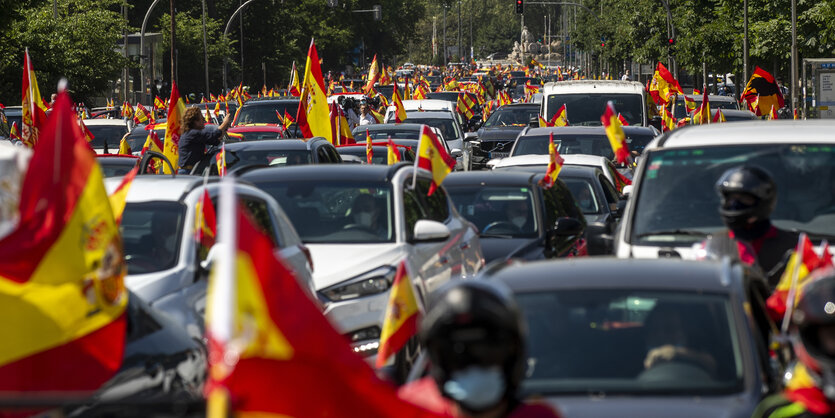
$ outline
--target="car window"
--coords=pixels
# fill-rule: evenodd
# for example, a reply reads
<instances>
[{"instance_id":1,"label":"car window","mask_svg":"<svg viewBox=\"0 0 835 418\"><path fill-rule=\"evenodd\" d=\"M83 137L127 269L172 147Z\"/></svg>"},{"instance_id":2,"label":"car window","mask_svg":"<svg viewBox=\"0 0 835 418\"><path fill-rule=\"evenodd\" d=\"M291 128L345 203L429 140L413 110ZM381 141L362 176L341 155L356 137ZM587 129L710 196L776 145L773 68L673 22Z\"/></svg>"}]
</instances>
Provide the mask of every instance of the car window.
<instances>
[{"instance_id":1,"label":"car window","mask_svg":"<svg viewBox=\"0 0 835 418\"><path fill-rule=\"evenodd\" d=\"M598 179L603 189L603 193L606 200L608 204L616 204L620 200L619 195L611 183L603 174L599 174Z\"/></svg>"},{"instance_id":2,"label":"car window","mask_svg":"<svg viewBox=\"0 0 835 418\"><path fill-rule=\"evenodd\" d=\"M329 162L332 163L339 163L341 162L341 158L335 148L331 146L326 146L329 157Z\"/></svg>"},{"instance_id":3,"label":"car window","mask_svg":"<svg viewBox=\"0 0 835 418\"><path fill-rule=\"evenodd\" d=\"M630 125L643 125L645 103L642 95L633 93L628 94L600 93L594 93L584 94L578 93L576 94L550 94L547 98L547 104L548 114L544 116L546 120L550 120L558 109L565 105L570 124L576 126L597 126L601 125L600 117L609 101L613 102L616 110L625 118Z\"/></svg>"},{"instance_id":4,"label":"car window","mask_svg":"<svg viewBox=\"0 0 835 418\"><path fill-rule=\"evenodd\" d=\"M580 211L584 214L597 214L601 212L600 207L595 196L594 188L591 183L591 179L579 178L564 178L563 181L567 192L562 194L567 196L561 196L565 199L571 199L574 206L574 212ZM568 206L568 203L563 203L563 206Z\"/></svg>"},{"instance_id":5,"label":"car window","mask_svg":"<svg viewBox=\"0 0 835 418\"><path fill-rule=\"evenodd\" d=\"M425 218L422 208L414 191L407 186L404 189L403 197L404 203L405 233L407 241L410 241L414 235L414 227L418 220Z\"/></svg>"},{"instance_id":6,"label":"car window","mask_svg":"<svg viewBox=\"0 0 835 418\"><path fill-rule=\"evenodd\" d=\"M329 161L329 157L326 150L325 151L325 147L319 147L317 151L317 162L321 164L328 163Z\"/></svg>"},{"instance_id":7,"label":"car window","mask_svg":"<svg viewBox=\"0 0 835 418\"><path fill-rule=\"evenodd\" d=\"M483 236L534 237L538 235L540 228L533 194L535 190L528 187L495 186L485 187L479 184L457 185L448 188L452 201L459 213L476 226ZM553 212L558 210L555 203L552 207Z\"/></svg>"},{"instance_id":8,"label":"car window","mask_svg":"<svg viewBox=\"0 0 835 418\"><path fill-rule=\"evenodd\" d=\"M182 203L165 201L134 203L130 202L126 204L119 227L121 232L128 274L143 274L166 270L175 266L179 258L180 248L184 226L186 208Z\"/></svg>"},{"instance_id":9,"label":"car window","mask_svg":"<svg viewBox=\"0 0 835 418\"><path fill-rule=\"evenodd\" d=\"M244 105L241 109L236 121L236 126L251 124L266 123L275 124L279 123L277 113L283 116L285 113L295 115L298 109L298 102L290 101L281 101L266 104L250 105Z\"/></svg>"},{"instance_id":10,"label":"car window","mask_svg":"<svg viewBox=\"0 0 835 418\"><path fill-rule=\"evenodd\" d=\"M279 166L300 165L311 164L311 155L309 151L305 150L260 150L244 149L235 151L227 150L226 164L228 170L238 166L257 165ZM211 170L213 174L217 174L215 160L213 157L210 162L210 166L215 167Z\"/></svg>"},{"instance_id":11,"label":"car window","mask_svg":"<svg viewBox=\"0 0 835 418\"><path fill-rule=\"evenodd\" d=\"M92 141L90 141L90 145L94 147L103 147L106 141L110 151L115 153L118 149L121 139L128 131L126 125L86 125L89 131L94 137Z\"/></svg>"},{"instance_id":12,"label":"car window","mask_svg":"<svg viewBox=\"0 0 835 418\"><path fill-rule=\"evenodd\" d=\"M446 192L443 188L437 186L431 196L426 196L431 188L431 181L424 179L417 180L417 199L424 208L424 213L428 219L440 222L445 222L449 216L449 211L448 200Z\"/></svg>"},{"instance_id":13,"label":"car window","mask_svg":"<svg viewBox=\"0 0 835 418\"><path fill-rule=\"evenodd\" d=\"M554 142L558 152L562 155L581 154L601 156L611 160L614 156L610 143L604 133L599 134L577 135L554 134ZM512 152L512 156L535 154L536 155L548 155L549 139L549 135L526 135L518 138L515 147Z\"/></svg>"},{"instance_id":14,"label":"car window","mask_svg":"<svg viewBox=\"0 0 835 418\"><path fill-rule=\"evenodd\" d=\"M258 229L269 237L273 245L277 247L281 247L281 243L279 243L276 236L277 234L277 230L268 205L264 200L252 197L242 196L240 199L242 203L248 211L248 213Z\"/></svg>"}]
</instances>

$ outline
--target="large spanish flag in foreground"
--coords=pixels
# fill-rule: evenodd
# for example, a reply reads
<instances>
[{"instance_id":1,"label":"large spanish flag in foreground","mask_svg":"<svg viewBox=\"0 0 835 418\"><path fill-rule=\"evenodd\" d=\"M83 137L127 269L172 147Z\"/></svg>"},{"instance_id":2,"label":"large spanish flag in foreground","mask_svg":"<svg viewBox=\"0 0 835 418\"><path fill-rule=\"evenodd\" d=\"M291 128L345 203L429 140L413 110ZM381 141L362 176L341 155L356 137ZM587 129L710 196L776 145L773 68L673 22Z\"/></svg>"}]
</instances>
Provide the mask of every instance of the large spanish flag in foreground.
<instances>
[{"instance_id":1,"label":"large spanish flag in foreground","mask_svg":"<svg viewBox=\"0 0 835 418\"><path fill-rule=\"evenodd\" d=\"M421 309L404 259L399 265L390 292L380 338L380 342L376 362L377 369L383 367L388 359L406 345L409 339L417 333L418 321L421 315Z\"/></svg>"},{"instance_id":2,"label":"large spanish flag in foreground","mask_svg":"<svg viewBox=\"0 0 835 418\"><path fill-rule=\"evenodd\" d=\"M231 252L231 256L219 258L213 269L210 281L206 322L209 336L210 381L207 386L209 416L224 416L231 410L238 416L277 417L327 417L350 416L377 417L412 417L433 416L428 412L398 399L393 387L377 378L373 370L352 351L344 337L335 331L319 309L301 288L292 273L275 257L270 239L257 230L241 207L235 208L234 197L221 184L219 236L221 244Z\"/></svg>"},{"instance_id":3,"label":"large spanish flag in foreground","mask_svg":"<svg viewBox=\"0 0 835 418\"><path fill-rule=\"evenodd\" d=\"M183 131L182 118L185 112L185 104L179 94L176 84L172 82L172 89L168 109L164 142L163 154L171 163L175 172L179 169L179 139ZM168 166L163 163L163 170L165 174L171 174Z\"/></svg>"},{"instance_id":4,"label":"large spanish flag in foreground","mask_svg":"<svg viewBox=\"0 0 835 418\"><path fill-rule=\"evenodd\" d=\"M772 106L779 110L785 105L782 93L773 76L769 73L757 66L740 97L740 102L744 101L748 103L749 107L759 116L768 115Z\"/></svg>"},{"instance_id":5,"label":"large spanish flag in foreground","mask_svg":"<svg viewBox=\"0 0 835 418\"><path fill-rule=\"evenodd\" d=\"M0 391L94 391L114 375L121 365L125 340L125 309L128 299L122 283L125 273L121 240L103 183L102 172L80 130L67 93L60 93L51 115L44 126L24 179L19 206L20 216L18 226L0 243Z\"/></svg>"},{"instance_id":6,"label":"large spanish flag in foreground","mask_svg":"<svg viewBox=\"0 0 835 418\"><path fill-rule=\"evenodd\" d=\"M455 160L448 153L443 145L429 126L423 125L419 141L417 157L415 164L416 168L426 169L432 173L432 182L427 195L431 195L437 187L452 170L455 165Z\"/></svg>"},{"instance_id":7,"label":"large spanish flag in foreground","mask_svg":"<svg viewBox=\"0 0 835 418\"><path fill-rule=\"evenodd\" d=\"M627 163L629 156L629 152L624 131L621 123L617 116L613 103L609 101L604 113L601 117L601 121L605 129L608 138L616 159L618 163L623 164Z\"/></svg>"},{"instance_id":8,"label":"large spanish flag in foreground","mask_svg":"<svg viewBox=\"0 0 835 418\"><path fill-rule=\"evenodd\" d=\"M323 137L333 143L329 110L322 72L317 50L313 38L309 48L301 90L297 119L298 126L302 133L303 138Z\"/></svg>"}]
</instances>

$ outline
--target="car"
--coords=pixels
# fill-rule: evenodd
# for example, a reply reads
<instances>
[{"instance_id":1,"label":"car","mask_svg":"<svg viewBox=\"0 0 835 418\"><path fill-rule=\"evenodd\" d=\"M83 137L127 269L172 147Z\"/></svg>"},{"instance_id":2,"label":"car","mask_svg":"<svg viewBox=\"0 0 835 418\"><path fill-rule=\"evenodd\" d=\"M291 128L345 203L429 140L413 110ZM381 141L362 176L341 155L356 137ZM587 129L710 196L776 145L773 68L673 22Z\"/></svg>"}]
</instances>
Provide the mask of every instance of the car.
<instances>
[{"instance_id":1,"label":"car","mask_svg":"<svg viewBox=\"0 0 835 418\"><path fill-rule=\"evenodd\" d=\"M13 123L17 125L18 131L19 133L22 125L22 106L7 106L3 111L7 120L9 128L11 127Z\"/></svg>"},{"instance_id":2,"label":"car","mask_svg":"<svg viewBox=\"0 0 835 418\"><path fill-rule=\"evenodd\" d=\"M539 114L540 106L536 104L521 103L502 106L495 110L477 131L477 137L473 143L473 169L486 168L489 160L497 158L503 158L508 156L516 138L523 129L530 124L532 119L537 120Z\"/></svg>"},{"instance_id":3,"label":"car","mask_svg":"<svg viewBox=\"0 0 835 418\"><path fill-rule=\"evenodd\" d=\"M484 266L477 230L457 212L443 186L438 187L427 197L431 182L430 172L420 169L416 173L413 164L402 163L392 166L344 164L338 165L256 169L242 174L241 180L255 185L274 197L285 210L311 253L316 267L313 276L316 291L325 305L325 313L337 329L347 337L356 352L374 361L391 284L398 265L405 260L419 297L423 299L440 286L451 280L471 278Z\"/></svg>"},{"instance_id":4,"label":"car","mask_svg":"<svg viewBox=\"0 0 835 418\"><path fill-rule=\"evenodd\" d=\"M139 163L139 157L132 155L110 154L101 154L97 156L97 161L101 167L104 177L120 177L125 175Z\"/></svg>"},{"instance_id":5,"label":"car","mask_svg":"<svg viewBox=\"0 0 835 418\"><path fill-rule=\"evenodd\" d=\"M182 175L175 176L139 175L133 181L128 191L120 228L127 267L125 285L138 296L182 325L194 339L202 339L204 335L204 315L208 273L206 260L211 250L195 240L198 201L203 196L205 179L201 177ZM251 213L254 221L272 240L277 252L296 275L303 287L312 289L311 270L313 266L306 249L292 225L278 204L268 195L253 186L237 183L235 189L239 200ZM105 187L111 194L121 183L121 178L105 178ZM215 204L219 185L211 181L205 187Z\"/></svg>"},{"instance_id":6,"label":"car","mask_svg":"<svg viewBox=\"0 0 835 418\"><path fill-rule=\"evenodd\" d=\"M763 301L769 293L763 278L747 266L729 261L699 262L676 260L619 260L608 258L576 258L501 265L485 270L479 279L502 282L510 288L527 326L527 372L521 386L522 396L543 399L561 411L562 416L569 418L611 416L668 417L673 410L689 417L749 417L764 395L779 389L781 379L770 361L768 345L772 323L767 317Z\"/></svg>"},{"instance_id":7,"label":"car","mask_svg":"<svg viewBox=\"0 0 835 418\"><path fill-rule=\"evenodd\" d=\"M82 121L93 136L93 140L89 142L91 146L98 154L106 154L119 150L121 139L130 131L126 120L119 119L86 119Z\"/></svg>"},{"instance_id":8,"label":"car","mask_svg":"<svg viewBox=\"0 0 835 418\"><path fill-rule=\"evenodd\" d=\"M353 129L352 134L357 143L365 143L367 138L366 133L372 137L372 141L382 141L386 140L390 137L394 142L400 144L399 140L419 140L423 124L404 122L405 123L393 124L389 123L358 126ZM443 137L441 131L436 128L430 126L439 138ZM450 152L449 146L447 142L443 141L446 150ZM416 146L412 151L417 151Z\"/></svg>"},{"instance_id":9,"label":"car","mask_svg":"<svg viewBox=\"0 0 835 418\"><path fill-rule=\"evenodd\" d=\"M541 90L543 97L541 116L548 121L565 104L568 121L575 126L601 126L601 116L604 112L608 102L612 101L617 112L621 114L631 126L648 126L648 120L646 106L646 92L644 87L640 82L612 80L571 80L545 84Z\"/></svg>"},{"instance_id":10,"label":"car","mask_svg":"<svg viewBox=\"0 0 835 418\"><path fill-rule=\"evenodd\" d=\"M441 133L443 139L451 150L450 154L457 159L459 151L463 156L464 146L464 134L456 120L455 112L445 111L406 111L407 117L406 122L413 124L421 124L430 126L438 129ZM468 171L469 167L466 166L463 168Z\"/></svg>"},{"instance_id":11,"label":"car","mask_svg":"<svg viewBox=\"0 0 835 418\"><path fill-rule=\"evenodd\" d=\"M285 166L311 164L337 164L343 162L335 147L325 139L318 136L307 140L290 139L274 140L248 141L225 144L227 170L248 166ZM218 175L216 155L221 151L219 146L212 146L207 151L205 155L192 169L192 174L201 175L207 172L211 175Z\"/></svg>"},{"instance_id":12,"label":"car","mask_svg":"<svg viewBox=\"0 0 835 418\"><path fill-rule=\"evenodd\" d=\"M276 124L252 124L250 125L240 125L229 129L228 132L233 134L237 134L241 136L243 141L249 141L271 139L279 139L284 138L285 129L281 126Z\"/></svg>"},{"instance_id":13,"label":"car","mask_svg":"<svg viewBox=\"0 0 835 418\"><path fill-rule=\"evenodd\" d=\"M544 175L524 172L494 171L490 172L466 172L452 173L445 179L444 184L457 210L480 231L479 238L486 263L516 258L527 260L585 255L587 251L584 235L586 221L576 204L571 192L561 180L549 188L544 188L540 183Z\"/></svg>"},{"instance_id":14,"label":"car","mask_svg":"<svg viewBox=\"0 0 835 418\"><path fill-rule=\"evenodd\" d=\"M743 164L757 166L769 172L777 183L777 203L770 219L777 228L807 232L815 241L835 239L835 139L831 134L835 129L835 121L822 120L808 121L778 120L711 124L673 130L655 139L648 146L636 169L632 192L627 204L615 245L616 256L623 258L679 257L689 259L697 257L692 245L702 242L706 236L726 230L719 214L719 197L714 188L716 182L725 171Z\"/></svg>"},{"instance_id":15,"label":"car","mask_svg":"<svg viewBox=\"0 0 835 418\"><path fill-rule=\"evenodd\" d=\"M343 160L347 155L359 157L363 161L367 161L367 144L358 143L356 144L343 145L336 148ZM372 164L388 164L388 146L387 142L372 142ZM406 162L414 162L416 158L415 154L411 147L395 144L396 151L401 161Z\"/></svg>"},{"instance_id":16,"label":"car","mask_svg":"<svg viewBox=\"0 0 835 418\"><path fill-rule=\"evenodd\" d=\"M599 168L609 183L611 183L620 194L624 193L625 187L631 183L630 176L621 175L611 160L599 156L579 154L561 155L565 166L582 166L595 168ZM550 161L550 155L532 154L503 158L492 167L495 170L519 168L534 172L545 172Z\"/></svg>"},{"instance_id":17,"label":"car","mask_svg":"<svg viewBox=\"0 0 835 418\"><path fill-rule=\"evenodd\" d=\"M456 109L456 103L445 100L439 100L426 99L422 100L403 100L402 102L404 110L409 114L409 112L418 111L448 111L453 113L456 119L463 130L466 126L466 122L461 115ZM386 113L383 120L387 123L391 123L394 119L394 113L395 109L393 105L391 105L386 109Z\"/></svg>"},{"instance_id":18,"label":"car","mask_svg":"<svg viewBox=\"0 0 835 418\"><path fill-rule=\"evenodd\" d=\"M562 155L581 154L601 156L611 160L615 157L604 128L600 126L567 126L565 127L524 128L517 138L510 152L511 157L515 156L533 154L548 154L548 150L550 134L553 133L558 152ZM623 130L626 137L627 145L633 156L638 156L649 142L657 136L657 130L652 127L624 126Z\"/></svg>"},{"instance_id":19,"label":"car","mask_svg":"<svg viewBox=\"0 0 835 418\"><path fill-rule=\"evenodd\" d=\"M734 97L714 95L708 95L708 99L711 110L722 109L724 114L728 110L740 110L739 104ZM694 95L677 95L674 114L673 116L677 119L683 118L688 115L685 104L685 96L694 101L696 108L700 106L703 100L703 95Z\"/></svg>"},{"instance_id":20,"label":"car","mask_svg":"<svg viewBox=\"0 0 835 418\"><path fill-rule=\"evenodd\" d=\"M248 100L242 105L231 126L239 126L251 124L261 124L259 123L274 124L279 123L277 113L283 117L285 113L289 114L295 118L299 105L299 99L290 97L268 98L256 98Z\"/></svg>"}]
</instances>

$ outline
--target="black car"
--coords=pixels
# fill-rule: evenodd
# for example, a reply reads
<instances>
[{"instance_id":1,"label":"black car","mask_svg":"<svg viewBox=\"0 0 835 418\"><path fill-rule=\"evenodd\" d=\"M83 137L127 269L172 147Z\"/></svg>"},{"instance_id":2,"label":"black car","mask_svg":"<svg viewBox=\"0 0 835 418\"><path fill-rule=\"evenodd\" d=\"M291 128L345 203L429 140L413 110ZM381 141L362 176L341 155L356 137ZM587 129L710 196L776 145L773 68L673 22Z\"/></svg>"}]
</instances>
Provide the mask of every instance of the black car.
<instances>
[{"instance_id":1,"label":"black car","mask_svg":"<svg viewBox=\"0 0 835 418\"><path fill-rule=\"evenodd\" d=\"M513 292L528 329L526 375L521 387L523 395L543 398L557 407L566 418L614 416L668 417L672 416L749 418L761 398L779 387L779 375L770 362L768 343L772 324L765 313L764 301L769 293L763 278L747 266L726 260L718 262L671 260L587 258L526 263L488 269L479 277L504 282Z\"/></svg>"},{"instance_id":2,"label":"black car","mask_svg":"<svg viewBox=\"0 0 835 418\"><path fill-rule=\"evenodd\" d=\"M537 119L541 107L537 104L525 103L505 105L493 112L477 132L478 137L473 147L473 169L485 168L488 160L495 158L501 158L509 156L512 146L518 135L530 122L532 118Z\"/></svg>"},{"instance_id":3,"label":"black car","mask_svg":"<svg viewBox=\"0 0 835 418\"><path fill-rule=\"evenodd\" d=\"M256 166L260 167L317 164L334 164L343 162L341 158L333 145L322 137L305 140L288 139L278 140L246 141L225 144L227 170L248 166ZM192 169L192 174L201 175L208 169L210 175L218 175L216 156L221 147L213 146L207 152L203 159Z\"/></svg>"},{"instance_id":4,"label":"black car","mask_svg":"<svg viewBox=\"0 0 835 418\"><path fill-rule=\"evenodd\" d=\"M528 260L582 255L586 252L583 236L586 220L578 208L570 191L559 179L552 187L545 189L539 183L543 175L523 172L502 171L498 172L472 172L452 173L444 181L444 185L459 213L473 223L479 231L483 254L486 262L516 258Z\"/></svg>"},{"instance_id":5,"label":"black car","mask_svg":"<svg viewBox=\"0 0 835 418\"><path fill-rule=\"evenodd\" d=\"M348 155L359 157L363 161L367 161L367 144L358 143L356 144L344 145L336 148L341 157ZM388 151L387 142L372 142L372 164L380 164L384 165L388 164ZM415 153L410 146L394 144L401 162L411 162L415 161Z\"/></svg>"},{"instance_id":6,"label":"black car","mask_svg":"<svg viewBox=\"0 0 835 418\"><path fill-rule=\"evenodd\" d=\"M372 138L372 141L376 141L387 140L390 136L393 140L404 139L412 139L416 140L420 138L422 126L424 125L416 123L402 123L398 124L378 124L357 126L353 129L352 134L357 143L364 143L366 140L366 130Z\"/></svg>"},{"instance_id":7,"label":"black car","mask_svg":"<svg viewBox=\"0 0 835 418\"><path fill-rule=\"evenodd\" d=\"M281 98L262 98L250 99L244 103L236 117L233 126L264 123L273 124L279 123L277 113L283 117L285 112L295 118L297 114L299 105L299 99L291 97L283 97Z\"/></svg>"},{"instance_id":8,"label":"black car","mask_svg":"<svg viewBox=\"0 0 835 418\"><path fill-rule=\"evenodd\" d=\"M107 154L105 155L97 155L97 161L102 169L104 177L118 177L126 175L131 170L139 163L139 157L131 155Z\"/></svg>"}]
</instances>

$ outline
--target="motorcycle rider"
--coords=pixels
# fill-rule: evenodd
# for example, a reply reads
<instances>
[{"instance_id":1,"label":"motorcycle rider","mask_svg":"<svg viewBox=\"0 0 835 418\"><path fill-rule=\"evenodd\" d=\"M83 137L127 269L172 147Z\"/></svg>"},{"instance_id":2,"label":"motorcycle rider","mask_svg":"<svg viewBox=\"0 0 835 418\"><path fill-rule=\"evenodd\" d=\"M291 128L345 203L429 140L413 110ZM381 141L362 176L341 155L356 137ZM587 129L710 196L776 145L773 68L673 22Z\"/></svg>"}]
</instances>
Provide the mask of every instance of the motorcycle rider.
<instances>
[{"instance_id":1,"label":"motorcycle rider","mask_svg":"<svg viewBox=\"0 0 835 418\"><path fill-rule=\"evenodd\" d=\"M452 282L439 289L426 316L420 326L419 335L430 359L429 376L402 387L399 392L400 397L434 412L454 417L505 417L522 418L533 417L552 418L560 416L548 405L523 403L517 393L526 368L525 342L527 333L525 324L508 288L496 282L468 280Z\"/></svg>"}]
</instances>

